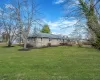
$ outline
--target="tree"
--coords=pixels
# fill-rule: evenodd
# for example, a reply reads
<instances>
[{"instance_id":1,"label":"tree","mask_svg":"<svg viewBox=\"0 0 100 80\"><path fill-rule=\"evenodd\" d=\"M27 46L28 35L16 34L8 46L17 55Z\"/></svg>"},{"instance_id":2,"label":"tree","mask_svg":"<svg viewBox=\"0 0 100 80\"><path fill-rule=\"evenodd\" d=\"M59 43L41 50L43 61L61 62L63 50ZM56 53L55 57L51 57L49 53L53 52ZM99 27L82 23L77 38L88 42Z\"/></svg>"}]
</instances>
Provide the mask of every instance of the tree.
<instances>
[{"instance_id":1,"label":"tree","mask_svg":"<svg viewBox=\"0 0 100 80\"><path fill-rule=\"evenodd\" d=\"M15 2L11 1L10 4L6 4L6 6L4 9L2 6L3 9L0 8L0 28L3 28L3 30L8 36L8 46L11 46L13 41L16 37L20 37L20 41L21 43L21 38L23 39L24 45L24 49L26 49L26 48L28 37L31 31L32 26L33 28L34 23L38 23L39 20L37 16L40 16L36 14L38 13L38 11L37 4L36 6L35 0L15 0L13 1Z\"/></svg>"},{"instance_id":2,"label":"tree","mask_svg":"<svg viewBox=\"0 0 100 80\"><path fill-rule=\"evenodd\" d=\"M80 48L82 46L81 43L81 42L83 35L82 35L84 32L84 26L82 27L81 28L78 24L77 27L75 27L74 31L70 34L71 40L72 38L75 43L76 41L76 46L77 44ZM80 23L80 25L81 25L81 24Z\"/></svg>"},{"instance_id":3,"label":"tree","mask_svg":"<svg viewBox=\"0 0 100 80\"><path fill-rule=\"evenodd\" d=\"M23 39L24 45L24 49L27 49L27 45L28 37L30 33L30 31L35 22L37 22L37 18L36 17L37 13L38 9L37 11L37 6L34 1L35 0L18 0L17 3L16 11L17 15L17 20L19 23L20 30L22 39Z\"/></svg>"},{"instance_id":4,"label":"tree","mask_svg":"<svg viewBox=\"0 0 100 80\"><path fill-rule=\"evenodd\" d=\"M66 6L67 10L66 12L68 13L66 13L67 17L73 17L78 19L78 22L84 20L82 21L86 21L86 23L91 33L91 34L95 35L93 43L95 42L95 44L98 40L100 43L100 0L66 0L67 5L69 5L67 8Z\"/></svg>"},{"instance_id":5,"label":"tree","mask_svg":"<svg viewBox=\"0 0 100 80\"><path fill-rule=\"evenodd\" d=\"M7 42L8 40L9 35L5 32L3 32L2 35L3 42Z\"/></svg>"},{"instance_id":6,"label":"tree","mask_svg":"<svg viewBox=\"0 0 100 80\"><path fill-rule=\"evenodd\" d=\"M41 32L44 33L51 33L49 26L46 24L45 24L42 29Z\"/></svg>"},{"instance_id":7,"label":"tree","mask_svg":"<svg viewBox=\"0 0 100 80\"><path fill-rule=\"evenodd\" d=\"M7 33L7 36L8 40L7 38L8 47L11 47L13 42L16 38L17 37L17 33L18 29L16 19L15 7L11 4L7 4L6 3L5 8L2 9L0 13L1 13L0 17L1 19L2 29L3 33L4 31L6 35Z\"/></svg>"}]
</instances>

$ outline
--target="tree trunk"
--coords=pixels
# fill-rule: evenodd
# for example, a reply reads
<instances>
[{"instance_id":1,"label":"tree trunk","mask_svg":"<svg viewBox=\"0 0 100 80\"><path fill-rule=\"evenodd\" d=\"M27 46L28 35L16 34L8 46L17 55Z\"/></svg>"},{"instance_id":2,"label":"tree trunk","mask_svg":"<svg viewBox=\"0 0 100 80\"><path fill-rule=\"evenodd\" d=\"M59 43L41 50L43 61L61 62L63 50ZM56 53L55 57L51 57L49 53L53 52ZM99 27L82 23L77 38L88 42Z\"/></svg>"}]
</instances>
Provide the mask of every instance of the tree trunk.
<instances>
[{"instance_id":1,"label":"tree trunk","mask_svg":"<svg viewBox=\"0 0 100 80\"><path fill-rule=\"evenodd\" d=\"M92 44L95 48L100 49L100 24L97 22L98 21L93 18L92 20L90 19L88 19L88 26L92 31L94 33L95 37L93 37L93 39ZM93 20L94 20L94 21L93 22Z\"/></svg>"},{"instance_id":2,"label":"tree trunk","mask_svg":"<svg viewBox=\"0 0 100 80\"><path fill-rule=\"evenodd\" d=\"M21 45L22 41L21 36L20 37L19 45Z\"/></svg>"},{"instance_id":3,"label":"tree trunk","mask_svg":"<svg viewBox=\"0 0 100 80\"><path fill-rule=\"evenodd\" d=\"M12 45L11 41L9 39L8 43L8 47L11 47Z\"/></svg>"},{"instance_id":4,"label":"tree trunk","mask_svg":"<svg viewBox=\"0 0 100 80\"><path fill-rule=\"evenodd\" d=\"M24 49L27 49L27 40L24 40Z\"/></svg>"}]
</instances>

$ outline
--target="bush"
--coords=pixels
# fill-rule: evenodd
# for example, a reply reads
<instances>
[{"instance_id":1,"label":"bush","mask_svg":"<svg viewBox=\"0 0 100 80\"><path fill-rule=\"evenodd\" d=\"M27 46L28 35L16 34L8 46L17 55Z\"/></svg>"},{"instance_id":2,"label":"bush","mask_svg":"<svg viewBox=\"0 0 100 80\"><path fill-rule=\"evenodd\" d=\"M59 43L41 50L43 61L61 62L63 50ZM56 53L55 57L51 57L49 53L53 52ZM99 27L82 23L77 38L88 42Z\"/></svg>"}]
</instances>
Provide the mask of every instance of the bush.
<instances>
[{"instance_id":1,"label":"bush","mask_svg":"<svg viewBox=\"0 0 100 80\"><path fill-rule=\"evenodd\" d=\"M51 47L51 43L47 43L49 44L46 46Z\"/></svg>"},{"instance_id":2,"label":"bush","mask_svg":"<svg viewBox=\"0 0 100 80\"><path fill-rule=\"evenodd\" d=\"M72 46L72 44L64 43L60 43L61 46Z\"/></svg>"},{"instance_id":3,"label":"bush","mask_svg":"<svg viewBox=\"0 0 100 80\"><path fill-rule=\"evenodd\" d=\"M29 44L28 43L26 47L29 48L33 48L33 45Z\"/></svg>"},{"instance_id":4,"label":"bush","mask_svg":"<svg viewBox=\"0 0 100 80\"><path fill-rule=\"evenodd\" d=\"M98 38L96 42L92 44L93 48L94 46L95 48L100 50L100 38Z\"/></svg>"},{"instance_id":5,"label":"bush","mask_svg":"<svg viewBox=\"0 0 100 80\"><path fill-rule=\"evenodd\" d=\"M91 42L84 42L81 44L86 45L91 45Z\"/></svg>"}]
</instances>

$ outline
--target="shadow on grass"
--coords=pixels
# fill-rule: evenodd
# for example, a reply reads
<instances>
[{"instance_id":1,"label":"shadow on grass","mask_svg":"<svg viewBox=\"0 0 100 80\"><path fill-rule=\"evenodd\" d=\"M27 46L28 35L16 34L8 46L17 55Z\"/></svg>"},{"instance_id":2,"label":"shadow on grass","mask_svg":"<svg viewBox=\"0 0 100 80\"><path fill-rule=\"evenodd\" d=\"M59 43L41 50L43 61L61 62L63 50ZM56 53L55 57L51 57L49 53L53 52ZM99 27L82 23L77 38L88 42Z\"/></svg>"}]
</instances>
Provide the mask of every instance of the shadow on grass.
<instances>
[{"instance_id":1,"label":"shadow on grass","mask_svg":"<svg viewBox=\"0 0 100 80\"><path fill-rule=\"evenodd\" d=\"M29 51L32 50L28 48L26 49L25 49L21 48L23 49L18 49L18 51Z\"/></svg>"},{"instance_id":2,"label":"shadow on grass","mask_svg":"<svg viewBox=\"0 0 100 80\"><path fill-rule=\"evenodd\" d=\"M7 46L2 46L2 48L11 48L16 46L9 46L11 47Z\"/></svg>"},{"instance_id":3,"label":"shadow on grass","mask_svg":"<svg viewBox=\"0 0 100 80\"><path fill-rule=\"evenodd\" d=\"M41 49L54 47L59 47L57 46L48 46L50 47L46 46L42 46L44 47L33 47L25 49L21 48L23 49L18 49L18 51L29 51L35 49Z\"/></svg>"}]
</instances>

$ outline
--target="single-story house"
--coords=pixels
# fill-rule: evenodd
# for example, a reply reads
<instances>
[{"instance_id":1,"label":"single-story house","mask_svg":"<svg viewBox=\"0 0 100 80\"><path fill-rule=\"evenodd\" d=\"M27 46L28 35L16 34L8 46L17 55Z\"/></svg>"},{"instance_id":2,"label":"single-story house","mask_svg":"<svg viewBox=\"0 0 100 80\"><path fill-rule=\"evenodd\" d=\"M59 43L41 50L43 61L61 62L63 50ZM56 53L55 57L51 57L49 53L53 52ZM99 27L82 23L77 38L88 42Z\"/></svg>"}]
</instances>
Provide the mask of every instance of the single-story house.
<instances>
[{"instance_id":1,"label":"single-story house","mask_svg":"<svg viewBox=\"0 0 100 80\"><path fill-rule=\"evenodd\" d=\"M1 34L0 37L0 42L4 41L3 40Z\"/></svg>"},{"instance_id":2,"label":"single-story house","mask_svg":"<svg viewBox=\"0 0 100 80\"><path fill-rule=\"evenodd\" d=\"M32 35L29 35L28 40L28 44L32 45L34 47L38 47L36 48L40 47L51 46L58 46L62 43L67 43L67 37L62 36L58 35L51 34L43 33L36 33Z\"/></svg>"}]
</instances>

